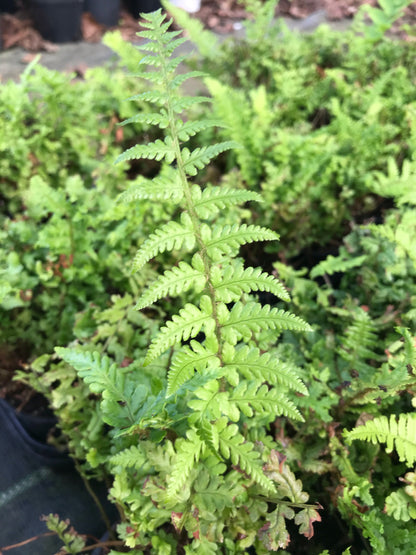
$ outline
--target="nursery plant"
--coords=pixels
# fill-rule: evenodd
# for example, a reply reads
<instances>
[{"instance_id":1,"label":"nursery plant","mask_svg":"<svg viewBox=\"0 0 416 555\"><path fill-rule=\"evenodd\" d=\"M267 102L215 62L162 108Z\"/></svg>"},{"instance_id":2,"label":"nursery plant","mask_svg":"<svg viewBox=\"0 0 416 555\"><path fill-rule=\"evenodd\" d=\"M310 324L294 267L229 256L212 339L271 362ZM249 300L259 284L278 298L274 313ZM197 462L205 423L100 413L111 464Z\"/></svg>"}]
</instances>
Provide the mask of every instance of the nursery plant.
<instances>
[{"instance_id":1,"label":"nursery plant","mask_svg":"<svg viewBox=\"0 0 416 555\"><path fill-rule=\"evenodd\" d=\"M415 537L416 276L415 181L416 123L414 46L374 35L333 35L324 28L307 37L294 37L282 25L270 26L274 2L263 3L257 20L247 24L247 41L222 45L193 21L184 24L200 43L208 78L200 71L176 72L184 58L173 54L184 40L160 11L144 16L140 51L108 36L137 82L138 94L132 94L132 78L115 85L111 98L120 120L119 98L134 95L123 106L124 122L111 130L123 129L124 141L107 149L118 164L100 163L99 177L82 182L83 170L64 171L57 185L42 165L38 176L33 168L18 195L8 180L9 207L15 205L13 216L4 215L8 268L2 275L3 305L20 298L22 289L40 293L42 311L30 329L34 339L56 321L56 291L62 298L61 310L70 312L64 338L48 337L16 376L44 394L58 418L62 435L51 440L67 447L84 477L106 480L119 515L111 553L306 553L311 554L414 553ZM46 520L70 553L91 548L53 514ZM190 78L203 80L211 97L183 95L180 87ZM42 286L22 286L40 257ZM26 302L26 323L38 305ZM96 78L105 83L109 74L97 69ZM36 250L24 248L32 233ZM44 255L54 258L51 268L41 259ZM69 265L72 244L76 246L73 266ZM3 332L12 339L11 323Z\"/></svg>"},{"instance_id":2,"label":"nursery plant","mask_svg":"<svg viewBox=\"0 0 416 555\"><path fill-rule=\"evenodd\" d=\"M373 194L371 187L378 171L387 172L387 159L393 155L399 165L411 156L408 147L407 107L414 102L415 51L414 45L385 37L384 33L375 40L359 35L353 30L340 34L323 25L310 35L293 33L282 20L273 21L274 11L267 3L252 2L249 6L254 18L246 22L246 38L231 38L221 43L208 31L201 32L198 22L168 4L168 8L186 29L200 54L193 63L211 76L205 83L213 99L214 113L226 123L226 127L218 132L222 140L237 138L242 147L227 154L221 169L238 167L238 174L232 176L233 182L261 193L266 202L252 208L252 215L281 234L281 243L268 246L266 250L279 250L289 257L298 256L304 250L315 251L321 256L335 247L345 234L348 222L357 218L366 219L380 212L382 200Z\"/></svg>"},{"instance_id":3,"label":"nursery plant","mask_svg":"<svg viewBox=\"0 0 416 555\"><path fill-rule=\"evenodd\" d=\"M159 87L138 95L157 106L158 112L135 115L130 120L156 124L166 131L165 139L132 147L118 157L119 162L136 158L164 160L174 168L168 178L156 177L150 183L138 184L121 195L120 201L136 202L144 198L153 200L170 199L174 205L177 216L153 232L145 241L134 258L132 268L136 272L159 254L168 251L177 252L178 263L144 288L136 307L143 310L167 295L189 299L156 333L143 359L123 369L109 357L88 347L56 348L56 354L77 371L92 393L101 395L100 411L103 422L113 427L113 454L106 461L115 476L111 494L125 516L117 531L129 547L152 552L176 552L179 546L188 553L242 552L254 545L259 553L287 546L290 540L285 521L293 519L302 534L312 538L314 521L319 520L318 505L307 503L308 497L266 429L278 415L303 420L289 391L308 394L295 369L274 355L275 344L284 330L311 331L305 320L281 309L260 304L252 294L262 290L288 301L287 292L279 281L259 268L245 267L238 255L240 246L255 241L278 240L277 234L261 226L242 224L227 209L238 203L261 200L258 194L228 187L192 184L191 180L214 156L237 145L229 141L190 150L185 144L191 136L218 123L212 120L186 121L186 109L195 103L206 102L208 98L180 96L179 86L195 73L174 75L182 57L168 57L183 40L177 31L168 31L170 23L160 11L145 16L140 36L149 40L140 48L149 53L140 63L154 69L138 73Z\"/></svg>"}]
</instances>

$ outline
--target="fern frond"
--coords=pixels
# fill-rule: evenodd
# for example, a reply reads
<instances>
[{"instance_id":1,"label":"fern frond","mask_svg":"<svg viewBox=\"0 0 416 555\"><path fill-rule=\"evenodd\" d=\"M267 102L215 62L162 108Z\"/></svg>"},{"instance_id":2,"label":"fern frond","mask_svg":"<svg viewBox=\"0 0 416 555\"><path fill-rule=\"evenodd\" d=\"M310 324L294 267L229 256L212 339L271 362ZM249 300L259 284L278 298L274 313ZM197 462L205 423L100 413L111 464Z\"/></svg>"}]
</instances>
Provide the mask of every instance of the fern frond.
<instances>
[{"instance_id":1,"label":"fern frond","mask_svg":"<svg viewBox=\"0 0 416 555\"><path fill-rule=\"evenodd\" d=\"M256 380L262 382L266 382L272 385L278 385L298 392L304 395L308 395L308 391L306 387L289 364L280 362L276 357L268 353L261 354L259 349L255 348L251 348L245 345L235 349L228 348L224 355L225 366L224 367L225 373L229 370L233 371L237 370L243 376L248 380Z\"/></svg>"},{"instance_id":2,"label":"fern frond","mask_svg":"<svg viewBox=\"0 0 416 555\"><path fill-rule=\"evenodd\" d=\"M236 476L227 476L227 477L211 475L205 468L199 475L194 484L195 492L194 501L199 510L203 509L215 514L217 510L221 512L224 508L233 506L235 497L242 494L244 490L242 485L237 483Z\"/></svg>"},{"instance_id":3,"label":"fern frond","mask_svg":"<svg viewBox=\"0 0 416 555\"><path fill-rule=\"evenodd\" d=\"M221 153L227 150L238 148L238 143L231 141L228 141L219 143L205 147L201 147L197 148L192 151L184 147L181 152L185 170L188 175L195 176L198 172L198 170L203 169L210 161Z\"/></svg>"},{"instance_id":4,"label":"fern frond","mask_svg":"<svg viewBox=\"0 0 416 555\"><path fill-rule=\"evenodd\" d=\"M180 114L185 111L189 110L190 108L196 104L211 103L211 98L204 96L182 97L177 97L171 98L171 105L172 109L175 113Z\"/></svg>"},{"instance_id":5,"label":"fern frond","mask_svg":"<svg viewBox=\"0 0 416 555\"><path fill-rule=\"evenodd\" d=\"M386 443L386 451L390 454L394 448L397 451L400 461L405 462L410 466L414 465L416 461L416 414L400 414L397 420L396 415L390 415L389 419L385 416L378 417L366 422L365 425L354 428L353 430L344 432L344 436L349 444L354 440L358 439L366 441L371 441L373 444Z\"/></svg>"},{"instance_id":6,"label":"fern frond","mask_svg":"<svg viewBox=\"0 0 416 555\"><path fill-rule=\"evenodd\" d=\"M225 420L222 419L214 423L218 431L219 441L219 448L220 452L225 459L230 459L233 464L238 466L245 472L256 482L268 492L272 493L275 492L275 488L271 480L263 473L261 461L258 452L254 450L254 445L250 442L246 442L243 437L239 432L236 424L227 425Z\"/></svg>"},{"instance_id":7,"label":"fern frond","mask_svg":"<svg viewBox=\"0 0 416 555\"><path fill-rule=\"evenodd\" d=\"M367 259L367 255L364 255L352 258L348 258L345 253L344 257L343 255L335 257L330 255L324 260L315 266L312 270L310 275L313 280L316 277L321 276L325 274L331 275L338 272L344 273L348 271L353 268L362 266L366 259Z\"/></svg>"},{"instance_id":8,"label":"fern frond","mask_svg":"<svg viewBox=\"0 0 416 555\"><path fill-rule=\"evenodd\" d=\"M145 453L141 447L136 445L132 445L131 447L124 449L120 452L110 457L110 464L116 467L127 468L133 468L140 469L147 464L147 458Z\"/></svg>"},{"instance_id":9,"label":"fern frond","mask_svg":"<svg viewBox=\"0 0 416 555\"><path fill-rule=\"evenodd\" d=\"M290 298L286 290L280 282L273 276L265 272L260 268L255 268L249 267L245 269L242 263L236 262L227 266L223 269L216 267L212 268L212 283L216 290L218 299L226 303L239 300L242 294L252 291L265 291L273 294L282 300L289 301Z\"/></svg>"},{"instance_id":10,"label":"fern frond","mask_svg":"<svg viewBox=\"0 0 416 555\"><path fill-rule=\"evenodd\" d=\"M168 102L169 96L166 92L161 91L157 90L151 90L140 93L136 94L126 99L129 101L141 101L150 102L162 108L164 108Z\"/></svg>"},{"instance_id":11,"label":"fern frond","mask_svg":"<svg viewBox=\"0 0 416 555\"><path fill-rule=\"evenodd\" d=\"M140 123L150 125L157 125L161 129L166 129L169 125L169 120L167 115L162 109L160 113L140 113L120 122L119 126L124 126L128 124L135 123Z\"/></svg>"},{"instance_id":12,"label":"fern frond","mask_svg":"<svg viewBox=\"0 0 416 555\"><path fill-rule=\"evenodd\" d=\"M178 122L177 128L178 138L182 141L187 141L191 137L202 131L209 129L213 127L223 127L224 123L219 120L200 120L194 121L190 120L183 122Z\"/></svg>"},{"instance_id":13,"label":"fern frond","mask_svg":"<svg viewBox=\"0 0 416 555\"><path fill-rule=\"evenodd\" d=\"M56 347L55 351L61 358L75 369L79 375L89 386L92 392L98 394L105 392L112 394L117 398L120 394L120 389L116 384L116 379L118 374L122 374L117 364L112 361L108 356L102 356L97 352L84 351L68 348Z\"/></svg>"},{"instance_id":14,"label":"fern frond","mask_svg":"<svg viewBox=\"0 0 416 555\"><path fill-rule=\"evenodd\" d=\"M239 409L246 417L251 418L255 412L261 415L267 414L272 418L283 415L303 422L303 418L293 403L283 395L274 387L269 389L267 385L256 382L251 382L243 381L234 389L231 395L231 401L236 403Z\"/></svg>"},{"instance_id":15,"label":"fern frond","mask_svg":"<svg viewBox=\"0 0 416 555\"><path fill-rule=\"evenodd\" d=\"M196 337L203 327L205 332L209 334L213 333L215 326L215 322L212 317L212 308L206 296L202 297L200 302L202 310L193 305L188 303L180 310L178 315L174 315L171 320L166 323L160 330L158 334L151 344L145 358L144 365L148 365L164 351L183 340Z\"/></svg>"},{"instance_id":16,"label":"fern frond","mask_svg":"<svg viewBox=\"0 0 416 555\"><path fill-rule=\"evenodd\" d=\"M212 350L195 341L191 341L189 346L185 346L174 355L168 374L167 396L175 393L179 388L194 375L195 371L201 372L207 369L208 365L211 369L219 366L220 362L216 355L218 346L216 344Z\"/></svg>"},{"instance_id":17,"label":"fern frond","mask_svg":"<svg viewBox=\"0 0 416 555\"><path fill-rule=\"evenodd\" d=\"M172 163L175 158L175 150L171 139L168 135L164 141L158 139L152 143L146 145L142 144L138 144L126 150L118 156L115 163L117 163L134 159L139 159L143 158L148 159L154 159L158 161L165 159L168 164Z\"/></svg>"},{"instance_id":18,"label":"fern frond","mask_svg":"<svg viewBox=\"0 0 416 555\"><path fill-rule=\"evenodd\" d=\"M415 340L408 329L402 327L398 327L396 331L397 331L403 335L404 343L404 351L405 359L404 361L406 365L411 365L415 371L416 369L416 345Z\"/></svg>"},{"instance_id":19,"label":"fern frond","mask_svg":"<svg viewBox=\"0 0 416 555\"><path fill-rule=\"evenodd\" d=\"M177 450L177 456L174 462L171 474L168 481L167 494L168 500L173 500L177 494L184 486L188 480L191 472L198 462L204 448L204 443L200 438L195 430L191 428L187 433L187 439L180 439L176 441L175 447Z\"/></svg>"},{"instance_id":20,"label":"fern frond","mask_svg":"<svg viewBox=\"0 0 416 555\"><path fill-rule=\"evenodd\" d=\"M154 232L144 243L137 253L133 260L132 267L133 271L137 271L146 263L160 253L169 250L184 248L191 251L195 245L195 235L189 219L183 213L181 225L174 221L169 222Z\"/></svg>"},{"instance_id":21,"label":"fern frond","mask_svg":"<svg viewBox=\"0 0 416 555\"><path fill-rule=\"evenodd\" d=\"M242 224L227 225L222 226L217 224L213 229L207 226L201 226L201 233L206 244L209 256L215 260L219 256L223 254L230 254L242 245L253 242L260 241L271 241L279 239L279 235L275 232L261 226Z\"/></svg>"},{"instance_id":22,"label":"fern frond","mask_svg":"<svg viewBox=\"0 0 416 555\"><path fill-rule=\"evenodd\" d=\"M393 492L385 498L385 511L387 515L392 516L395 520L407 522L411 519L416 519L416 501L406 493L405 489L401 489Z\"/></svg>"},{"instance_id":23,"label":"fern frond","mask_svg":"<svg viewBox=\"0 0 416 555\"><path fill-rule=\"evenodd\" d=\"M233 307L229 314L228 318L224 323L222 328L225 339L230 343L235 345L240 339L247 341L251 338L253 333L268 329L281 330L312 331L312 328L302 319L290 313L276 308L272 308L268 305L263 306L255 302L250 302L245 305L238 301Z\"/></svg>"},{"instance_id":24,"label":"fern frond","mask_svg":"<svg viewBox=\"0 0 416 555\"><path fill-rule=\"evenodd\" d=\"M234 206L240 203L244 203L250 201L262 202L262 198L259 194L254 192L226 187L219 187L207 186L203 191L198 187L195 186L192 190L192 195L195 207L196 210L200 218L208 218L217 213L221 210L229 206Z\"/></svg>"},{"instance_id":25,"label":"fern frond","mask_svg":"<svg viewBox=\"0 0 416 555\"><path fill-rule=\"evenodd\" d=\"M103 419L109 424L117 427L121 427L135 422L137 413L149 394L147 388L128 379L126 372L122 369L107 356L102 356L97 352L83 351L76 349L56 347L55 351L62 359L74 368L93 393L100 394L102 398Z\"/></svg>"},{"instance_id":26,"label":"fern frond","mask_svg":"<svg viewBox=\"0 0 416 555\"><path fill-rule=\"evenodd\" d=\"M382 360L382 356L374 350L378 347L378 337L376 332L376 328L368 313L362 309L358 309L354 314L354 322L348 327L342 340L342 347L339 351L340 356L353 364L355 369L359 372L373 372L373 367L368 363Z\"/></svg>"},{"instance_id":27,"label":"fern frond","mask_svg":"<svg viewBox=\"0 0 416 555\"><path fill-rule=\"evenodd\" d=\"M204 274L194 269L188 264L180 261L178 267L173 267L172 270L168 270L148 287L138 301L135 307L138 310L150 305L163 297L172 296L176 296L193 288L198 292L202 291L206 284L206 279Z\"/></svg>"},{"instance_id":28,"label":"fern frond","mask_svg":"<svg viewBox=\"0 0 416 555\"><path fill-rule=\"evenodd\" d=\"M168 174L166 175L162 174L150 180L140 177L125 191L119 195L117 202L128 203L138 200L148 199L155 200L169 200L176 203L181 201L183 197L183 190L176 174Z\"/></svg>"},{"instance_id":29,"label":"fern frond","mask_svg":"<svg viewBox=\"0 0 416 555\"><path fill-rule=\"evenodd\" d=\"M169 89L172 90L179 88L183 83L190 79L205 77L207 75L203 72L199 71L189 71L189 72L177 74L177 75L173 77L169 84ZM191 123L197 123L196 121ZM191 134L188 138L193 135ZM187 57L185 55L185 60ZM188 139L183 139L186 140Z\"/></svg>"},{"instance_id":30,"label":"fern frond","mask_svg":"<svg viewBox=\"0 0 416 555\"><path fill-rule=\"evenodd\" d=\"M215 33L206 30L202 24L197 18L189 16L184 10L177 7L171 3L165 0L163 4L169 12L173 15L175 20L181 28L185 29L191 41L197 45L202 58L215 59L218 55L219 40Z\"/></svg>"},{"instance_id":31,"label":"fern frond","mask_svg":"<svg viewBox=\"0 0 416 555\"><path fill-rule=\"evenodd\" d=\"M188 402L188 406L194 411L188 418L189 422L198 426L206 422L211 422L225 416L232 421L237 422L241 416L236 403L231 402L229 393L225 391L220 391L220 382L216 379L204 384L204 386L195 391L195 399Z\"/></svg>"}]
</instances>

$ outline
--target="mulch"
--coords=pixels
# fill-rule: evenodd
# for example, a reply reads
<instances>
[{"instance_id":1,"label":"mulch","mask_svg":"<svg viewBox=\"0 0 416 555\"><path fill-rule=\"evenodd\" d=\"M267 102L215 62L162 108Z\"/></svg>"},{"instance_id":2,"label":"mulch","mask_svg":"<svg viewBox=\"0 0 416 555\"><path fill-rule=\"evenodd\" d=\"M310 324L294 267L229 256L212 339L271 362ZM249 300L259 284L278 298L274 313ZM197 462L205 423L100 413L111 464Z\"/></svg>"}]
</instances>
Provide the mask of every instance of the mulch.
<instances>
[{"instance_id":1,"label":"mulch","mask_svg":"<svg viewBox=\"0 0 416 555\"><path fill-rule=\"evenodd\" d=\"M4 50L18 46L30 52L45 51L55 51L58 46L43 39L33 25L28 11L22 8L15 14L2 14L0 18L0 27ZM302 19L319 10L325 10L329 20L338 20L348 18L352 18L363 3L377 5L377 0L281 0L276 10L276 16L283 16ZM247 18L247 14L241 2L237 0L202 0L201 9L194 15L209 29L222 34L231 33L241 21ZM82 36L84 41L91 42L99 42L106 28L95 21L90 14L84 13L82 21ZM136 32L140 29L138 22L131 16L127 10L122 9L120 13L120 21L117 27L126 40L134 41ZM406 9L406 21L416 22L416 2Z\"/></svg>"}]
</instances>

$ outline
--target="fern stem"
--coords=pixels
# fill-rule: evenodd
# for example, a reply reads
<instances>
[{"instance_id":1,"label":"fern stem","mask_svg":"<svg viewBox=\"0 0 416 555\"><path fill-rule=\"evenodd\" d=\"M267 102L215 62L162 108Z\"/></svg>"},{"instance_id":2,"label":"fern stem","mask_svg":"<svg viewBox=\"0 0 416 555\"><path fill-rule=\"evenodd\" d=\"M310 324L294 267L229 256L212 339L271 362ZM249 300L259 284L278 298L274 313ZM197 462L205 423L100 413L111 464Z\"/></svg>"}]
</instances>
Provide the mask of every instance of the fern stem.
<instances>
[{"instance_id":1,"label":"fern stem","mask_svg":"<svg viewBox=\"0 0 416 555\"><path fill-rule=\"evenodd\" d=\"M184 195L186 207L191 220L199 252L203 261L205 278L207 285L207 291L211 301L213 314L213 318L215 322L215 333L218 345L217 355L223 366L222 355L222 345L221 326L218 319L216 292L212 282L210 262L207 253L207 249L200 232L200 221L195 208L191 193L191 188L185 170L185 166L178 137L178 133L176 123L176 117L172 106L171 93L169 85L170 81L169 74L166 64L166 59L163 55L163 45L159 39L158 41L160 57L162 61L161 67L163 78L164 86L167 93L167 99L166 108L168 113L169 125L172 140L177 164L177 168L180 178Z\"/></svg>"}]
</instances>

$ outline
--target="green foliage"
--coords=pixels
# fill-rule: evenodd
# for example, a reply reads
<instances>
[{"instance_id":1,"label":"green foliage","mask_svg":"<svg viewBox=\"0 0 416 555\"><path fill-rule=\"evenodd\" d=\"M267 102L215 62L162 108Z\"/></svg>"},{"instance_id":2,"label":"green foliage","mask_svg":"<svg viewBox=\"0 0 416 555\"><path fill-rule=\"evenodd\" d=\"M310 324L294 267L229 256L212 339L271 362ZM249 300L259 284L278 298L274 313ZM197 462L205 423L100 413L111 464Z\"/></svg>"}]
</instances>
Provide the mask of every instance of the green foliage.
<instances>
[{"instance_id":1,"label":"green foliage","mask_svg":"<svg viewBox=\"0 0 416 555\"><path fill-rule=\"evenodd\" d=\"M61 435L52 441L68 448L85 478L105 478L120 515L116 533L131 553L205 553L334 552L413 553L415 542L414 410L416 406L416 228L414 184L416 141L414 82L416 70L414 45L380 37L380 28L398 14L398 5L381 5L384 14L362 35L332 33L324 28L302 38L288 31L282 22L271 25L274 2L249 2L245 5L254 18L247 23L247 39L221 43L188 15L179 16L206 56L199 64L210 73L205 83L212 98L182 96L181 87L202 78L201 71L176 71L184 56L170 57L183 40L159 11L145 17L142 49L124 43L116 32L105 38L135 78L102 69L92 70L81 83L36 67L28 69L20 85L10 84L1 89L4 141L0 287L2 337L25 361L25 369L15 376L44 394L59 419ZM68 109L59 115L56 98ZM57 119L62 145L52 125ZM279 236L279 263L274 254ZM68 532L56 519L55 528Z\"/></svg>"},{"instance_id":2,"label":"green foliage","mask_svg":"<svg viewBox=\"0 0 416 555\"><path fill-rule=\"evenodd\" d=\"M361 426L345 434L348 443L356 439L371 441L374 443L387 443L386 450L389 452L396 448L400 461L404 461L410 466L416 462L416 444L415 440L416 432L416 419L414 414L401 414L397 420L393 414L388 420L386 417L380 417L369 421L363 426Z\"/></svg>"},{"instance_id":3,"label":"green foliage","mask_svg":"<svg viewBox=\"0 0 416 555\"><path fill-rule=\"evenodd\" d=\"M69 521L61 521L57 515L51 514L45 517L46 524L49 530L56 533L63 543L63 548L65 553L76 555L82 551L86 544L85 540L82 536L78 535L74 529L70 525Z\"/></svg>"},{"instance_id":4,"label":"green foliage","mask_svg":"<svg viewBox=\"0 0 416 555\"><path fill-rule=\"evenodd\" d=\"M146 233L146 205L130 207L114 206L114 201L126 177L127 165L112 166L112 162L122 146L138 131L144 129L138 123L120 134L115 123L121 118L129 118L133 111L120 93L121 87L128 91L132 81L117 69L110 80L108 70L100 68L87 71L84 82L34 64L25 71L19 83L10 82L1 86L1 164L2 200L0 211L1 232L0 267L0 313L3 324L0 336L0 345L8 344L19 353L39 355L71 340L76 313L92 302L103 308L109 300L112 291L136 291L141 281L117 270L131 257L132 247L123 240L128 232L133 242ZM163 213L163 204L152 209L154 217ZM136 226L138 220L142 221L141 227Z\"/></svg>"},{"instance_id":5,"label":"green foliage","mask_svg":"<svg viewBox=\"0 0 416 555\"><path fill-rule=\"evenodd\" d=\"M355 29L363 34L365 39L371 43L381 40L385 35L386 31L390 30L395 21L403 15L404 9L412 3L411 0L379 0L379 8L374 7L366 4L362 5L355 19ZM363 22L366 15L370 18L371 24L367 25Z\"/></svg>"},{"instance_id":6,"label":"green foliage","mask_svg":"<svg viewBox=\"0 0 416 555\"><path fill-rule=\"evenodd\" d=\"M201 186L189 183L189 178L205 167L214 156L234 146L233 141L193 149L182 144L196 131L210 127L212 123L203 121L184 132L184 110L194 103L206 102L205 98L182 99L178 92L179 85L192 74L174 78L178 59L165 57L181 43L160 12L146 15L140 36L151 40L142 47L153 54L142 59L141 64L156 67L154 72L140 72L161 88L138 95L157 106L160 110L145 119L165 129L166 139L130 148L118 157L118 162L144 157L176 163L169 172L173 182L180 185L183 194L174 194L180 210L179 222L173 219L155 230L143 243L132 262L134 273L161 253L190 251L191 263L182 260L174 269L168 269L147 288L138 302L139 307L148 306L167 294L181 297L190 291L196 302L186 302L160 329L150 343L145 357L134 362L147 373L166 351L167 373L153 396L148 384L127 366L124 370L107 356L79 348L57 348L56 353L76 370L92 392L101 396L100 411L104 422L114 427L114 433L125 445L125 450L111 460L111 464L123 467L124 471L116 477L112 493L118 504L123 505L135 529L140 530L140 546L149 541L141 532L155 530L171 519L175 530L184 530L194 540L192 545L199 553L203 542L224 541L219 532L209 531L214 519L221 523L229 541L237 543L240 533L232 522L239 506L258 503L257 498L270 498L272 504L285 497L289 497L287 509L279 512L279 529L285 534L284 516L294 518L302 533L313 535L312 523L319 518L312 504L296 514L289 504L299 502L299 498L276 486L277 474L269 478L262 465L272 451L258 448L250 439L249 428L255 425L255 419L272 421L274 414L303 420L294 402L287 397L290 388L307 393L294 368L270 362L268 355L260 353L256 346L263 333L270 330L312 331L303 319L281 309L264 306L247 296L252 291L267 291L285 299L289 297L278 280L257 268L243 267L237 257L241 245L279 239L277 234L261 226L227 222L226 211L236 203L259 199L259 195L224 187ZM252 519L244 548L262 539L261 528L273 522L277 513L269 513L258 522ZM152 194L146 182L139 182L134 190L122 195L122 200L132 202ZM148 506L148 496L154 505L153 515L140 525L140 512ZM250 365L240 371L239 359L249 349ZM145 438L138 446L128 444L133 433ZM138 502L134 487L142 488L143 502ZM128 546L139 547L131 538L125 537ZM241 499L236 506L232 496L238 491ZM236 485L226 489L231 474ZM269 344L273 345L278 337L275 333ZM243 484L251 489L245 494Z\"/></svg>"}]
</instances>

